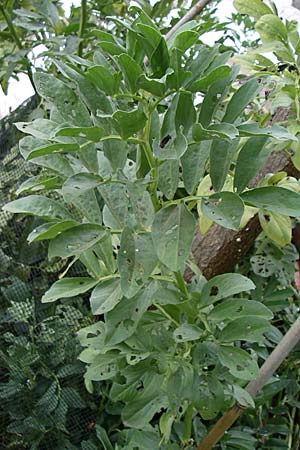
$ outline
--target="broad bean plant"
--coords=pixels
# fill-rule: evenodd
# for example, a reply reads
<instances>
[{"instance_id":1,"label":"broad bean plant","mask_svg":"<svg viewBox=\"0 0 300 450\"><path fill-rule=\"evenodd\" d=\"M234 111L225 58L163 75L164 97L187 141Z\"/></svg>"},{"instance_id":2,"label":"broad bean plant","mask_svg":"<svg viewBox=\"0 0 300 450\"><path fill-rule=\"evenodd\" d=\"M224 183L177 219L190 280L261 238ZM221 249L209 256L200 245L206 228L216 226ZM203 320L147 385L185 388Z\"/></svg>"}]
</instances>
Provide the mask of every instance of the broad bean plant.
<instances>
[{"instance_id":1,"label":"broad bean plant","mask_svg":"<svg viewBox=\"0 0 300 450\"><path fill-rule=\"evenodd\" d=\"M233 230L240 230L256 212L275 240L283 245L290 241L291 218L300 216L299 182L284 175L274 178L266 177L259 186L249 189L249 184L276 146L286 147L297 140L294 133L279 125L267 126L249 105L255 104L258 109L262 101L260 96L269 75L239 75L239 66L228 63L231 53L217 46L211 48L201 43L198 23L193 21L181 27L167 42L153 21L138 7L131 10L131 19L122 19L123 38L99 29L93 31L98 46L93 55L55 57L57 76L39 70L33 74L34 82L48 115L30 122L15 125L27 135L20 142L20 151L24 158L40 167L39 174L29 179L18 188L19 198L6 205L5 209L12 213L36 215L42 223L30 232L29 241L49 240L48 255L50 260L61 259L68 261L68 268L41 298L45 303L78 296L88 296L95 322L78 332L83 349L79 359L86 364L85 385L91 393L98 382L107 384L107 397L111 414L121 415L123 425L113 430L97 429L104 448L179 449L181 445L188 446L203 437L204 421L214 418L236 401L245 406L253 406L253 400L243 387L258 374L258 352L244 349L243 342L263 344L273 316L272 311L260 301L250 298L255 286L252 280L238 273L228 273L206 280L197 267L191 253L191 246L198 223L203 233L214 223ZM85 266L87 275L83 277L68 277L68 269L78 260ZM190 284L185 283L184 270L188 265L195 274ZM276 226L285 223L286 231L280 242ZM289 40L281 35L281 45L290 48Z\"/></svg>"}]
</instances>

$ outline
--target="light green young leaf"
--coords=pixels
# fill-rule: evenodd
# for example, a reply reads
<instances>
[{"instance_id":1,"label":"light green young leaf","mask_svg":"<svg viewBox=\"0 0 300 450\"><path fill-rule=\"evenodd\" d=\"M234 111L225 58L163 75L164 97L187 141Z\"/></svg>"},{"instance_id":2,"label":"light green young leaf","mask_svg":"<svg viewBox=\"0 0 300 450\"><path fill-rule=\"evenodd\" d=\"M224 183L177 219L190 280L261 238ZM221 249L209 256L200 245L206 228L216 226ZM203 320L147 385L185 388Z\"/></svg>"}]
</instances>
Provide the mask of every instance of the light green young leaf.
<instances>
[{"instance_id":1,"label":"light green young leaf","mask_svg":"<svg viewBox=\"0 0 300 450\"><path fill-rule=\"evenodd\" d=\"M202 199L201 203L201 207L203 214L215 222L224 227L229 229L238 230L240 225L241 219L244 213L244 205L242 201L238 195L234 193L225 191L217 194L212 195L206 199Z\"/></svg>"},{"instance_id":2,"label":"light green young leaf","mask_svg":"<svg viewBox=\"0 0 300 450\"><path fill-rule=\"evenodd\" d=\"M284 24L280 18L273 14L267 14L263 15L255 25L255 30L259 33L261 37L264 42L268 42L279 41L287 45L288 37L287 30Z\"/></svg>"},{"instance_id":3,"label":"light green young leaf","mask_svg":"<svg viewBox=\"0 0 300 450\"><path fill-rule=\"evenodd\" d=\"M259 210L259 219L261 226L263 230L269 238L278 244L283 247L291 242L292 236L292 223L290 217L279 214L274 212L270 212L267 214L263 214L263 212Z\"/></svg>"},{"instance_id":4,"label":"light green young leaf","mask_svg":"<svg viewBox=\"0 0 300 450\"><path fill-rule=\"evenodd\" d=\"M250 190L243 193L241 195L242 200L248 205L289 216L294 217L300 217L300 195L288 189L276 186L267 186Z\"/></svg>"},{"instance_id":5,"label":"light green young leaf","mask_svg":"<svg viewBox=\"0 0 300 450\"><path fill-rule=\"evenodd\" d=\"M24 198L18 199L4 205L3 210L13 213L21 213L33 215L52 221L59 220L69 220L73 218L66 208L64 208L61 204L54 200L40 195L31 195Z\"/></svg>"},{"instance_id":6,"label":"light green young leaf","mask_svg":"<svg viewBox=\"0 0 300 450\"><path fill-rule=\"evenodd\" d=\"M164 208L157 212L152 227L152 236L155 250L160 261L173 271L183 271L185 262L190 252L192 242L195 230L195 220L193 216L188 210L184 204L174 206L173 205Z\"/></svg>"},{"instance_id":7,"label":"light green young leaf","mask_svg":"<svg viewBox=\"0 0 300 450\"><path fill-rule=\"evenodd\" d=\"M222 365L228 368L230 373L237 378L241 380L252 380L256 378L258 374L259 370L257 363L246 351L241 349L237 347L227 346L220 346L218 354L218 357Z\"/></svg>"},{"instance_id":8,"label":"light green young leaf","mask_svg":"<svg viewBox=\"0 0 300 450\"><path fill-rule=\"evenodd\" d=\"M84 223L61 232L60 234L50 241L48 252L49 260L55 257L66 258L74 255L78 256L91 247L106 236L106 232L104 228L99 225Z\"/></svg>"},{"instance_id":9,"label":"light green young leaf","mask_svg":"<svg viewBox=\"0 0 300 450\"><path fill-rule=\"evenodd\" d=\"M251 179L255 176L266 161L271 152L271 147L267 148L265 145L269 139L266 137L252 137L246 142L239 152L236 164L234 179L234 186L237 190L238 193L242 192L246 187Z\"/></svg>"},{"instance_id":10,"label":"light green young leaf","mask_svg":"<svg viewBox=\"0 0 300 450\"><path fill-rule=\"evenodd\" d=\"M257 20L264 15L268 14L272 14L272 11L263 1L259 0L234 0L234 6L240 14L246 14L252 16L256 20Z\"/></svg>"},{"instance_id":11,"label":"light green young leaf","mask_svg":"<svg viewBox=\"0 0 300 450\"><path fill-rule=\"evenodd\" d=\"M229 273L216 276L207 282L204 286L201 292L200 307L202 308L214 303L219 300L239 293L255 289L254 283L248 278L244 276L237 273Z\"/></svg>"},{"instance_id":12,"label":"light green young leaf","mask_svg":"<svg viewBox=\"0 0 300 450\"><path fill-rule=\"evenodd\" d=\"M42 300L43 303L53 302L59 299L66 298L74 297L78 295L82 294L93 288L99 281L91 278L85 277L75 277L73 278L64 278L54 283L47 292L43 295Z\"/></svg>"}]
</instances>

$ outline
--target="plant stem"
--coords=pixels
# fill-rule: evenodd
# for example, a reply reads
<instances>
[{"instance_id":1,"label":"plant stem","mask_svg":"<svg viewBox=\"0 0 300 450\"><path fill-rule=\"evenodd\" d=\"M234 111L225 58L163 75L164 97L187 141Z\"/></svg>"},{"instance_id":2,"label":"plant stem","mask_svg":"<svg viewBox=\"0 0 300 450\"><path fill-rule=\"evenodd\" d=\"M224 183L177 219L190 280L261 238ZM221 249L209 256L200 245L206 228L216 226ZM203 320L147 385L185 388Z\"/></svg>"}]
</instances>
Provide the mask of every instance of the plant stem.
<instances>
[{"instance_id":1,"label":"plant stem","mask_svg":"<svg viewBox=\"0 0 300 450\"><path fill-rule=\"evenodd\" d=\"M22 51L23 47L21 40L19 38L15 28L12 20L8 12L4 7L2 3L0 1L0 11L2 14L5 20L9 30L18 48ZM35 92L36 92L36 89L34 84L32 71L31 68L31 64L26 55L27 65L27 74L29 78Z\"/></svg>"},{"instance_id":2,"label":"plant stem","mask_svg":"<svg viewBox=\"0 0 300 450\"><path fill-rule=\"evenodd\" d=\"M185 413L184 420L184 431L183 438L185 442L188 442L190 440L191 436L192 428L193 410L193 406L191 405L189 405Z\"/></svg>"},{"instance_id":3,"label":"plant stem","mask_svg":"<svg viewBox=\"0 0 300 450\"><path fill-rule=\"evenodd\" d=\"M182 274L179 272L174 272L175 277L177 282L177 284L180 290L187 299L189 297L189 293L187 289L187 287Z\"/></svg>"},{"instance_id":4,"label":"plant stem","mask_svg":"<svg viewBox=\"0 0 300 450\"><path fill-rule=\"evenodd\" d=\"M254 398L259 390L263 387L265 383L274 373L300 340L300 316L292 326L261 367L257 379L250 382L246 387L246 391ZM196 450L210 450L217 444L224 434L232 425L245 409L242 405L236 404L223 415L210 431L204 439L199 445Z\"/></svg>"},{"instance_id":5,"label":"plant stem","mask_svg":"<svg viewBox=\"0 0 300 450\"><path fill-rule=\"evenodd\" d=\"M81 8L80 23L78 35L81 40L78 47L78 54L81 58L82 55L83 47L83 37L84 35L87 18L87 0L81 0Z\"/></svg>"},{"instance_id":6,"label":"plant stem","mask_svg":"<svg viewBox=\"0 0 300 450\"><path fill-rule=\"evenodd\" d=\"M166 312L162 306L156 303L153 303L154 307L161 311L163 315L173 323L177 326L175 327L179 327L180 325L170 314Z\"/></svg>"},{"instance_id":7,"label":"plant stem","mask_svg":"<svg viewBox=\"0 0 300 450\"><path fill-rule=\"evenodd\" d=\"M167 40L183 25L188 22L194 19L204 8L211 0L200 0L184 15L166 35L165 38Z\"/></svg>"}]
</instances>

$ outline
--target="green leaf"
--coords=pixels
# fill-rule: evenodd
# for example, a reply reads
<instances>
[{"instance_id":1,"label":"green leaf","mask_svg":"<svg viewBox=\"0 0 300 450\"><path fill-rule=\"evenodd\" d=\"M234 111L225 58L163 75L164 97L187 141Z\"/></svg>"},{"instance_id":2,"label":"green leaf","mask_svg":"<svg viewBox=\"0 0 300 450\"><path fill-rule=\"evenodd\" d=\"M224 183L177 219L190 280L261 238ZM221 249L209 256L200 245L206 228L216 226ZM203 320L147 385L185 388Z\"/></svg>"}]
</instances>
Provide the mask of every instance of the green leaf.
<instances>
[{"instance_id":1,"label":"green leaf","mask_svg":"<svg viewBox=\"0 0 300 450\"><path fill-rule=\"evenodd\" d=\"M95 428L97 437L100 441L104 448L104 450L114 450L113 446L112 445L104 428L103 429L100 425L96 425L96 427Z\"/></svg>"},{"instance_id":2,"label":"green leaf","mask_svg":"<svg viewBox=\"0 0 300 450\"><path fill-rule=\"evenodd\" d=\"M188 145L187 150L181 158L182 170L182 174L184 185L188 193L192 194L195 190L204 174L205 169L208 158L210 151L211 141L204 141L197 143Z\"/></svg>"},{"instance_id":3,"label":"green leaf","mask_svg":"<svg viewBox=\"0 0 300 450\"><path fill-rule=\"evenodd\" d=\"M193 98L191 92L185 91L180 91L178 97L176 110L175 117L175 130L182 129L184 135L187 135L190 129L196 121L196 112L194 107Z\"/></svg>"},{"instance_id":4,"label":"green leaf","mask_svg":"<svg viewBox=\"0 0 300 450\"><path fill-rule=\"evenodd\" d=\"M240 14L246 14L252 16L256 20L257 20L264 15L268 14L272 14L272 11L263 1L259 0L234 0L234 6Z\"/></svg>"},{"instance_id":5,"label":"green leaf","mask_svg":"<svg viewBox=\"0 0 300 450\"><path fill-rule=\"evenodd\" d=\"M106 205L113 217L116 222L118 228L123 228L127 216L129 203L127 194L125 186L121 184L113 183L102 184L98 189ZM104 209L103 215L105 211Z\"/></svg>"},{"instance_id":6,"label":"green leaf","mask_svg":"<svg viewBox=\"0 0 300 450\"><path fill-rule=\"evenodd\" d=\"M70 88L63 82L52 75L44 72L36 72L33 77L36 88L41 97L44 98L55 106L66 122L70 122L81 127L88 127L92 125L91 119L87 109L80 99L71 88Z\"/></svg>"},{"instance_id":7,"label":"green leaf","mask_svg":"<svg viewBox=\"0 0 300 450\"><path fill-rule=\"evenodd\" d=\"M290 217L282 215L277 213L271 212L267 214L263 214L260 210L259 213L259 219L261 226L263 230L269 238L278 244L283 247L291 242L292 236L292 223Z\"/></svg>"},{"instance_id":8,"label":"green leaf","mask_svg":"<svg viewBox=\"0 0 300 450\"><path fill-rule=\"evenodd\" d=\"M153 78L161 78L165 73L169 66L169 54L166 42L165 40L157 30L147 25L141 24L137 24L138 28L141 32L146 42L149 45L145 46L146 52L148 48L148 55L150 62L151 67L153 71Z\"/></svg>"},{"instance_id":9,"label":"green leaf","mask_svg":"<svg viewBox=\"0 0 300 450\"><path fill-rule=\"evenodd\" d=\"M133 297L143 286L148 279L155 267L158 261L154 249L150 233L136 234L129 228L125 227L121 236L120 248L118 254L118 266L121 278L121 288L124 294L128 298Z\"/></svg>"},{"instance_id":10,"label":"green leaf","mask_svg":"<svg viewBox=\"0 0 300 450\"><path fill-rule=\"evenodd\" d=\"M258 376L259 370L258 366L255 360L245 351L241 349L236 347L226 346L220 346L218 354L218 357L222 365L228 368L230 373L237 378L241 380L253 380Z\"/></svg>"},{"instance_id":11,"label":"green leaf","mask_svg":"<svg viewBox=\"0 0 300 450\"><path fill-rule=\"evenodd\" d=\"M263 41L263 42L267 42L280 41L287 45L288 37L287 30L281 19L277 16L273 14L266 14L261 17L255 25L256 30L260 35Z\"/></svg>"},{"instance_id":12,"label":"green leaf","mask_svg":"<svg viewBox=\"0 0 300 450\"><path fill-rule=\"evenodd\" d=\"M132 57L125 53L122 54L116 57L116 60L122 71L127 84L131 92L134 93L139 89L139 87L137 83L138 78L142 75L142 70L141 68L135 61Z\"/></svg>"},{"instance_id":13,"label":"green leaf","mask_svg":"<svg viewBox=\"0 0 300 450\"><path fill-rule=\"evenodd\" d=\"M191 47L199 38L199 32L192 30L198 25L196 21L191 21L188 23L184 24L177 30L173 34L168 40L167 43L169 49L175 48L179 50L183 53Z\"/></svg>"},{"instance_id":14,"label":"green leaf","mask_svg":"<svg viewBox=\"0 0 300 450\"><path fill-rule=\"evenodd\" d=\"M210 125L207 129L203 128L200 123L196 123L193 127L192 133L194 141L201 141L215 139L229 139L231 140L238 136L238 130L233 125L224 123Z\"/></svg>"},{"instance_id":15,"label":"green leaf","mask_svg":"<svg viewBox=\"0 0 300 450\"><path fill-rule=\"evenodd\" d=\"M208 127L212 120L221 102L224 98L229 90L233 81L236 77L239 71L238 66L233 66L230 75L227 77L219 80L214 83L209 87L202 103L199 117L199 121L203 127ZM208 55L206 55L206 60L208 60ZM205 59L203 63L205 65ZM223 121L226 122L225 118Z\"/></svg>"},{"instance_id":16,"label":"green leaf","mask_svg":"<svg viewBox=\"0 0 300 450\"><path fill-rule=\"evenodd\" d=\"M67 202L71 202L79 196L77 195L81 195L94 188L100 185L103 180L100 176L89 173L77 173L66 180L62 187L62 192L64 197Z\"/></svg>"},{"instance_id":17,"label":"green leaf","mask_svg":"<svg viewBox=\"0 0 300 450\"><path fill-rule=\"evenodd\" d=\"M154 153L159 159L164 160L172 159L179 160L180 158L185 152L188 146L186 137L183 134L179 128L177 134L175 138L173 138L168 134L162 139L160 143L156 141L153 142L153 147ZM164 142L166 138L166 143Z\"/></svg>"},{"instance_id":18,"label":"green leaf","mask_svg":"<svg viewBox=\"0 0 300 450\"><path fill-rule=\"evenodd\" d=\"M32 232L28 235L27 240L30 242L51 239L55 238L61 232L78 225L78 222L71 220L67 220L56 223L52 222L43 224L32 230Z\"/></svg>"},{"instance_id":19,"label":"green leaf","mask_svg":"<svg viewBox=\"0 0 300 450\"><path fill-rule=\"evenodd\" d=\"M241 219L243 215L244 211L244 205L242 201L239 196L234 193L225 191L213 195L201 201L201 207L203 214L215 222L224 227L229 229L238 230L240 225Z\"/></svg>"},{"instance_id":20,"label":"green leaf","mask_svg":"<svg viewBox=\"0 0 300 450\"><path fill-rule=\"evenodd\" d=\"M46 140L50 139L54 136L58 126L56 122L46 119L36 119L31 122L15 122L14 124L18 130L24 133L30 134L38 139Z\"/></svg>"},{"instance_id":21,"label":"green leaf","mask_svg":"<svg viewBox=\"0 0 300 450\"><path fill-rule=\"evenodd\" d=\"M31 195L24 198L21 198L6 204L3 208L6 211L13 213L21 213L33 215L52 221L55 220L61 220L72 219L70 213L61 204L56 201L46 197L39 195Z\"/></svg>"},{"instance_id":22,"label":"green leaf","mask_svg":"<svg viewBox=\"0 0 300 450\"><path fill-rule=\"evenodd\" d=\"M80 150L80 148L79 144L74 143L74 144L61 143L57 143L53 144L45 143L42 147L33 149L33 150L28 153L26 157L26 160L30 160L38 157L50 154L54 152L66 152L66 153Z\"/></svg>"},{"instance_id":23,"label":"green leaf","mask_svg":"<svg viewBox=\"0 0 300 450\"><path fill-rule=\"evenodd\" d=\"M40 176L32 177L24 181L19 187L16 191L16 195L20 195L21 193L30 192L35 192L43 190L50 190L58 188L62 187L61 186L62 181L61 181L60 177L56 176L46 177L42 175Z\"/></svg>"},{"instance_id":24,"label":"green leaf","mask_svg":"<svg viewBox=\"0 0 300 450\"><path fill-rule=\"evenodd\" d=\"M258 136L272 137L276 139L284 141L286 140L290 140L297 141L297 137L290 133L282 126L276 125L269 127L262 128L256 123L247 123L245 124L237 125L237 128L241 137L245 137Z\"/></svg>"},{"instance_id":25,"label":"green leaf","mask_svg":"<svg viewBox=\"0 0 300 450\"><path fill-rule=\"evenodd\" d=\"M241 387L237 385L234 385L233 388L233 395L235 399L238 403L239 404L244 407L250 407L254 408L256 406L252 397L246 390Z\"/></svg>"},{"instance_id":26,"label":"green leaf","mask_svg":"<svg viewBox=\"0 0 300 450\"><path fill-rule=\"evenodd\" d=\"M163 96L164 93L166 88L164 83L161 81L157 79L148 78L145 74L141 74L137 80L137 87L151 93L152 94L158 97Z\"/></svg>"},{"instance_id":27,"label":"green leaf","mask_svg":"<svg viewBox=\"0 0 300 450\"><path fill-rule=\"evenodd\" d=\"M87 139L94 142L99 142L101 138L103 135L103 128L96 126L92 127L69 127L61 128L61 129L57 131L55 136L62 136L79 137Z\"/></svg>"},{"instance_id":28,"label":"green leaf","mask_svg":"<svg viewBox=\"0 0 300 450\"><path fill-rule=\"evenodd\" d=\"M144 190L145 186L136 184L138 183L133 183L127 185L130 201L131 206L136 219L139 224L143 229L148 230L152 223L153 222L155 213L151 197L148 191Z\"/></svg>"},{"instance_id":29,"label":"green leaf","mask_svg":"<svg viewBox=\"0 0 300 450\"><path fill-rule=\"evenodd\" d=\"M86 292L95 286L99 281L91 278L84 277L64 278L54 283L48 291L43 295L42 300L43 303L53 302L59 299L66 298L74 297L78 295L82 294Z\"/></svg>"},{"instance_id":30,"label":"green leaf","mask_svg":"<svg viewBox=\"0 0 300 450\"><path fill-rule=\"evenodd\" d=\"M198 340L202 336L203 332L202 330L195 325L186 323L175 329L173 333L173 336L176 342L182 342Z\"/></svg>"},{"instance_id":31,"label":"green leaf","mask_svg":"<svg viewBox=\"0 0 300 450\"><path fill-rule=\"evenodd\" d=\"M110 71L103 66L94 66L87 69L86 77L97 86L100 90L104 92L108 95L113 95L118 92L121 79L118 73L112 73L112 70Z\"/></svg>"},{"instance_id":32,"label":"green leaf","mask_svg":"<svg viewBox=\"0 0 300 450\"><path fill-rule=\"evenodd\" d=\"M273 315L272 311L263 304L259 302L252 300L232 298L224 301L213 308L213 310L209 314L207 319L212 320L222 321L226 319L233 319L242 317L255 316L264 318L268 320L272 319Z\"/></svg>"},{"instance_id":33,"label":"green leaf","mask_svg":"<svg viewBox=\"0 0 300 450\"><path fill-rule=\"evenodd\" d=\"M188 210L184 204L176 205L177 206L172 205L162 209L156 213L152 228L152 236L155 250L160 261L173 271L183 271L186 260L190 252L192 242L195 230L195 220L193 216Z\"/></svg>"},{"instance_id":34,"label":"green leaf","mask_svg":"<svg viewBox=\"0 0 300 450\"><path fill-rule=\"evenodd\" d=\"M269 138L266 137L251 137L241 149L238 155L235 171L234 180L234 186L237 190L238 193L242 192L246 187L251 179L255 176L266 161L271 152L271 147L267 148L265 145Z\"/></svg>"},{"instance_id":35,"label":"green leaf","mask_svg":"<svg viewBox=\"0 0 300 450\"><path fill-rule=\"evenodd\" d=\"M220 191L223 187L235 153L237 147L238 141L237 139L231 142L229 142L223 139L220 139L213 141L210 151L210 175L213 187L216 191Z\"/></svg>"},{"instance_id":36,"label":"green leaf","mask_svg":"<svg viewBox=\"0 0 300 450\"><path fill-rule=\"evenodd\" d=\"M248 205L289 216L296 217L300 217L300 195L288 189L276 186L269 186L267 187L262 187L250 190L243 193L241 195L242 200Z\"/></svg>"},{"instance_id":37,"label":"green leaf","mask_svg":"<svg viewBox=\"0 0 300 450\"><path fill-rule=\"evenodd\" d=\"M125 139L127 139L131 136L139 131L145 126L147 119L143 111L139 109L136 109L128 112L119 110L115 112L112 116L116 124L116 127L121 136Z\"/></svg>"},{"instance_id":38,"label":"green leaf","mask_svg":"<svg viewBox=\"0 0 300 450\"><path fill-rule=\"evenodd\" d=\"M263 337L262 334L270 330L270 325L268 321L261 317L252 316L248 316L235 319L227 324L221 331L218 339L222 342L232 342L240 340L243 340L251 342L261 341Z\"/></svg>"},{"instance_id":39,"label":"green leaf","mask_svg":"<svg viewBox=\"0 0 300 450\"><path fill-rule=\"evenodd\" d=\"M250 290L255 289L254 283L248 278L242 275L235 273L229 273L216 276L207 282L204 286L201 292L200 307L202 308L214 303L219 300L242 292Z\"/></svg>"},{"instance_id":40,"label":"green leaf","mask_svg":"<svg viewBox=\"0 0 300 450\"><path fill-rule=\"evenodd\" d=\"M207 75L193 83L190 88L191 92L195 92L204 91L212 84L217 81L228 76L230 74L231 70L232 69L228 66L224 65L215 68L210 71Z\"/></svg>"},{"instance_id":41,"label":"green leaf","mask_svg":"<svg viewBox=\"0 0 300 450\"><path fill-rule=\"evenodd\" d=\"M158 187L162 192L169 200L173 199L175 193L178 187L179 179L179 165L177 160L171 160L167 160L162 163L159 167Z\"/></svg>"},{"instance_id":42,"label":"green leaf","mask_svg":"<svg viewBox=\"0 0 300 450\"><path fill-rule=\"evenodd\" d=\"M161 408L165 408L168 404L167 396L163 394L161 387L163 380L163 376L149 371L149 378L143 381L144 388L129 402L127 403L122 412L122 418L125 425L130 427L139 429L147 427L153 416L161 410Z\"/></svg>"},{"instance_id":43,"label":"green leaf","mask_svg":"<svg viewBox=\"0 0 300 450\"><path fill-rule=\"evenodd\" d=\"M234 94L229 102L227 107L226 112L223 118L223 122L232 123L239 117L246 107L253 99L259 91L260 85L257 80L254 78L248 81L241 86Z\"/></svg>"},{"instance_id":44,"label":"green leaf","mask_svg":"<svg viewBox=\"0 0 300 450\"><path fill-rule=\"evenodd\" d=\"M111 279L99 283L93 290L90 298L91 310L94 315L100 315L105 313L113 309L117 303L121 300L123 294L122 293L120 285L120 281L117 279Z\"/></svg>"},{"instance_id":45,"label":"green leaf","mask_svg":"<svg viewBox=\"0 0 300 450\"><path fill-rule=\"evenodd\" d=\"M74 255L78 256L91 247L106 236L106 232L104 228L99 225L84 223L68 229L62 232L52 240L50 242L48 252L49 260L55 257L66 258Z\"/></svg>"},{"instance_id":46,"label":"green leaf","mask_svg":"<svg viewBox=\"0 0 300 450\"><path fill-rule=\"evenodd\" d=\"M203 379L196 391L194 397L193 402L201 417L205 420L210 420L215 418L218 413L222 410L224 403L224 390L223 386L216 376L210 373L209 377Z\"/></svg>"}]
</instances>

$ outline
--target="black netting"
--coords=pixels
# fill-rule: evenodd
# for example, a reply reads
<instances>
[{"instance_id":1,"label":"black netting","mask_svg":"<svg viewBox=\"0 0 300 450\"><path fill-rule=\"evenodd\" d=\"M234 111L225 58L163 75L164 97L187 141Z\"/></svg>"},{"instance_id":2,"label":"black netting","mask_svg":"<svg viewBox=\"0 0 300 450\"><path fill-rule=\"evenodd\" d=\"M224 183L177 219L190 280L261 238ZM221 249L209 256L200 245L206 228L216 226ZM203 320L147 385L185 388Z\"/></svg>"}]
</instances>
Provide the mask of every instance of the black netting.
<instances>
[{"instance_id":1,"label":"black netting","mask_svg":"<svg viewBox=\"0 0 300 450\"><path fill-rule=\"evenodd\" d=\"M92 319L84 299L78 298L71 302L43 305L40 301L42 295L66 268L66 264L59 261L50 263L47 259L47 246L42 241L28 245L27 234L40 223L36 218L16 216L0 210L0 294L1 298L0 309L0 448L22 450L84 449L93 450L92 436L98 405L98 398L88 394L83 383L84 366L78 361L77 357L81 349L76 337L76 330L89 323ZM24 161L18 150L18 140L23 136L12 123L20 121L26 121L38 116L38 98L34 96L23 104L9 116L0 121L0 206L14 199L17 187L31 174L36 174L36 166ZM70 276L85 274L84 267L77 263L68 272Z\"/></svg>"}]
</instances>

